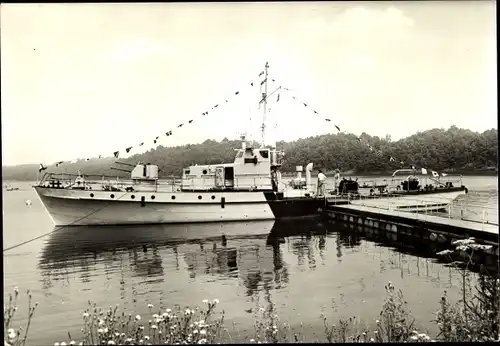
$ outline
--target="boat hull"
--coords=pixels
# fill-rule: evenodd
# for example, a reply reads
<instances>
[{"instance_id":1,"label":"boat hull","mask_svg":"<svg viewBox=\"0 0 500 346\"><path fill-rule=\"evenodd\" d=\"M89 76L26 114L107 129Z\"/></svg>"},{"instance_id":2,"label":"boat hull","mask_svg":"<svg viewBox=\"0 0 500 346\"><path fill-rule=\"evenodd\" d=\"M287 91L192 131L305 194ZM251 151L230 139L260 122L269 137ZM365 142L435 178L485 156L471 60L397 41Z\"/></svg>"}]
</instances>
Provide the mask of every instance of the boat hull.
<instances>
[{"instance_id":1,"label":"boat hull","mask_svg":"<svg viewBox=\"0 0 500 346\"><path fill-rule=\"evenodd\" d=\"M236 221L255 220L270 220L294 217L314 216L320 214L320 208L325 204L324 200L309 198L299 198L277 199L275 192L182 192L134 193L60 189L55 188L35 187L36 192L55 225L59 226L78 225L166 224L171 223Z\"/></svg>"}]
</instances>

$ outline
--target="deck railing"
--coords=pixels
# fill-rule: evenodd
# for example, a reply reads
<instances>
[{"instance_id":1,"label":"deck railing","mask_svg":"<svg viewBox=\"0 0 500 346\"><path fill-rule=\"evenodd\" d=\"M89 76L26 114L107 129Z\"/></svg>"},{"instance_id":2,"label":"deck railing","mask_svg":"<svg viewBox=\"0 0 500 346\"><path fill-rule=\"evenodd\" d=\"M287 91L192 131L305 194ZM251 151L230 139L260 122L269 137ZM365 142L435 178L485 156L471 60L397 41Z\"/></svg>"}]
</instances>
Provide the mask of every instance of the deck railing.
<instances>
[{"instance_id":1,"label":"deck railing","mask_svg":"<svg viewBox=\"0 0 500 346\"><path fill-rule=\"evenodd\" d=\"M215 177L207 178L202 178L184 179L177 177L167 177L160 180L136 180L129 178L121 178L116 176L102 175L84 175L61 173L46 173L37 185L41 186L58 181L61 188L71 188L76 186L78 177L84 178L84 183L77 186L85 187L92 189L103 189L108 186L113 188L124 189L128 187L148 189L174 192L182 190L187 191L204 190L208 191L216 188L215 183ZM239 188L251 191L252 190L271 185L271 177L243 177L233 179L233 184L225 187Z\"/></svg>"},{"instance_id":2,"label":"deck railing","mask_svg":"<svg viewBox=\"0 0 500 346\"><path fill-rule=\"evenodd\" d=\"M428 205L439 204L439 201L422 198L414 198L397 194L385 194L387 195L363 196L359 196L355 198L348 197L348 201L357 201L357 205L390 210L398 214L411 212L419 215L418 217L424 219L428 216L442 216L444 215L435 211L429 211ZM499 213L497 208L477 203L468 203L464 200L453 200L444 208L448 211L446 216L450 219L458 219L468 221L478 222L484 224L498 225ZM379 202L376 206L368 201L379 200L385 197L392 197ZM399 208L402 206L407 208Z\"/></svg>"}]
</instances>

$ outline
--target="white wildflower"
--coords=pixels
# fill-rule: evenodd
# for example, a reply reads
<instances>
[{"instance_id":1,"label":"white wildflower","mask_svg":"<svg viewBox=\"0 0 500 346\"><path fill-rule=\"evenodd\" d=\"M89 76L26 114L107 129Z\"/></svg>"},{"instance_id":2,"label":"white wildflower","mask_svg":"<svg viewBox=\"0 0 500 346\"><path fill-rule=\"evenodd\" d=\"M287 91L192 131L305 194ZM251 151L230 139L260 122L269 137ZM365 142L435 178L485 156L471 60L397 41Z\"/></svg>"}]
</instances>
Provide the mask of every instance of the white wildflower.
<instances>
[{"instance_id":1,"label":"white wildflower","mask_svg":"<svg viewBox=\"0 0 500 346\"><path fill-rule=\"evenodd\" d=\"M136 315L135 319L138 321L142 320L141 319L141 316L140 315Z\"/></svg>"},{"instance_id":2,"label":"white wildflower","mask_svg":"<svg viewBox=\"0 0 500 346\"><path fill-rule=\"evenodd\" d=\"M157 319L159 316L159 315L155 313L155 314L152 315L153 319Z\"/></svg>"},{"instance_id":3,"label":"white wildflower","mask_svg":"<svg viewBox=\"0 0 500 346\"><path fill-rule=\"evenodd\" d=\"M206 333L207 333L205 329L203 329L200 331L200 335L206 335Z\"/></svg>"},{"instance_id":4,"label":"white wildflower","mask_svg":"<svg viewBox=\"0 0 500 346\"><path fill-rule=\"evenodd\" d=\"M83 315L84 318L88 318L89 316L90 315L86 312L84 312Z\"/></svg>"},{"instance_id":5,"label":"white wildflower","mask_svg":"<svg viewBox=\"0 0 500 346\"><path fill-rule=\"evenodd\" d=\"M169 308L167 308L166 311L166 313L170 313L172 310Z\"/></svg>"},{"instance_id":6,"label":"white wildflower","mask_svg":"<svg viewBox=\"0 0 500 346\"><path fill-rule=\"evenodd\" d=\"M219 302L219 298L218 300L217 298L213 300L213 302L214 304L218 304Z\"/></svg>"},{"instance_id":7,"label":"white wildflower","mask_svg":"<svg viewBox=\"0 0 500 346\"><path fill-rule=\"evenodd\" d=\"M252 343L256 341L254 339L250 339L251 344Z\"/></svg>"},{"instance_id":8,"label":"white wildflower","mask_svg":"<svg viewBox=\"0 0 500 346\"><path fill-rule=\"evenodd\" d=\"M191 311L190 309L186 309L185 312L186 315L188 315L192 312Z\"/></svg>"},{"instance_id":9,"label":"white wildflower","mask_svg":"<svg viewBox=\"0 0 500 346\"><path fill-rule=\"evenodd\" d=\"M154 305L152 304L148 304L148 308L150 308L150 309L154 307Z\"/></svg>"},{"instance_id":10,"label":"white wildflower","mask_svg":"<svg viewBox=\"0 0 500 346\"><path fill-rule=\"evenodd\" d=\"M441 251L437 253L436 254L436 255L440 256L449 255L447 254L451 254L454 252L452 251L447 249L442 251Z\"/></svg>"},{"instance_id":11,"label":"white wildflower","mask_svg":"<svg viewBox=\"0 0 500 346\"><path fill-rule=\"evenodd\" d=\"M77 344L76 343L75 341L72 341L68 344L73 345Z\"/></svg>"},{"instance_id":12,"label":"white wildflower","mask_svg":"<svg viewBox=\"0 0 500 346\"><path fill-rule=\"evenodd\" d=\"M157 325L154 324L150 327L153 329L157 329L158 328Z\"/></svg>"},{"instance_id":13,"label":"white wildflower","mask_svg":"<svg viewBox=\"0 0 500 346\"><path fill-rule=\"evenodd\" d=\"M144 338L146 341L150 339L151 338L147 335L145 336L144 337Z\"/></svg>"},{"instance_id":14,"label":"white wildflower","mask_svg":"<svg viewBox=\"0 0 500 346\"><path fill-rule=\"evenodd\" d=\"M19 292L19 290L17 286L14 287L14 291L17 295Z\"/></svg>"},{"instance_id":15,"label":"white wildflower","mask_svg":"<svg viewBox=\"0 0 500 346\"><path fill-rule=\"evenodd\" d=\"M98 325L101 326L104 324L104 320L100 319L99 318Z\"/></svg>"},{"instance_id":16,"label":"white wildflower","mask_svg":"<svg viewBox=\"0 0 500 346\"><path fill-rule=\"evenodd\" d=\"M205 299L201 302L207 304L209 302L208 299Z\"/></svg>"},{"instance_id":17,"label":"white wildflower","mask_svg":"<svg viewBox=\"0 0 500 346\"><path fill-rule=\"evenodd\" d=\"M465 239L457 240L451 243L451 244L455 246L468 245L475 243L475 239L473 238L468 238L470 239Z\"/></svg>"},{"instance_id":18,"label":"white wildflower","mask_svg":"<svg viewBox=\"0 0 500 346\"><path fill-rule=\"evenodd\" d=\"M375 342L374 338L370 338L370 342Z\"/></svg>"},{"instance_id":19,"label":"white wildflower","mask_svg":"<svg viewBox=\"0 0 500 346\"><path fill-rule=\"evenodd\" d=\"M419 339L418 338L416 335L412 335L414 336L411 336L411 339L415 341Z\"/></svg>"},{"instance_id":20,"label":"white wildflower","mask_svg":"<svg viewBox=\"0 0 500 346\"><path fill-rule=\"evenodd\" d=\"M104 333L104 330L101 328L100 328L96 331L99 331L97 332L101 334Z\"/></svg>"},{"instance_id":21,"label":"white wildflower","mask_svg":"<svg viewBox=\"0 0 500 346\"><path fill-rule=\"evenodd\" d=\"M60 343L60 346L66 346L66 341L65 343L64 341Z\"/></svg>"},{"instance_id":22,"label":"white wildflower","mask_svg":"<svg viewBox=\"0 0 500 346\"><path fill-rule=\"evenodd\" d=\"M208 341L207 340L203 338L199 340L198 343L199 344L204 344Z\"/></svg>"},{"instance_id":23,"label":"white wildflower","mask_svg":"<svg viewBox=\"0 0 500 346\"><path fill-rule=\"evenodd\" d=\"M8 328L8 335L9 339L14 339L16 337L16 333L14 329L10 328L9 330Z\"/></svg>"},{"instance_id":24,"label":"white wildflower","mask_svg":"<svg viewBox=\"0 0 500 346\"><path fill-rule=\"evenodd\" d=\"M431 338L427 335L423 338L427 341L429 341Z\"/></svg>"},{"instance_id":25,"label":"white wildflower","mask_svg":"<svg viewBox=\"0 0 500 346\"><path fill-rule=\"evenodd\" d=\"M55 342L54 345L55 346L60 346L59 342Z\"/></svg>"},{"instance_id":26,"label":"white wildflower","mask_svg":"<svg viewBox=\"0 0 500 346\"><path fill-rule=\"evenodd\" d=\"M193 334L197 334L198 332L197 328L196 330L195 328L193 331Z\"/></svg>"},{"instance_id":27,"label":"white wildflower","mask_svg":"<svg viewBox=\"0 0 500 346\"><path fill-rule=\"evenodd\" d=\"M115 345L115 342L113 340L109 340L107 344L110 345Z\"/></svg>"},{"instance_id":28,"label":"white wildflower","mask_svg":"<svg viewBox=\"0 0 500 346\"><path fill-rule=\"evenodd\" d=\"M457 247L456 246L456 250L461 251L467 251L469 248L469 246L465 245L461 245Z\"/></svg>"}]
</instances>

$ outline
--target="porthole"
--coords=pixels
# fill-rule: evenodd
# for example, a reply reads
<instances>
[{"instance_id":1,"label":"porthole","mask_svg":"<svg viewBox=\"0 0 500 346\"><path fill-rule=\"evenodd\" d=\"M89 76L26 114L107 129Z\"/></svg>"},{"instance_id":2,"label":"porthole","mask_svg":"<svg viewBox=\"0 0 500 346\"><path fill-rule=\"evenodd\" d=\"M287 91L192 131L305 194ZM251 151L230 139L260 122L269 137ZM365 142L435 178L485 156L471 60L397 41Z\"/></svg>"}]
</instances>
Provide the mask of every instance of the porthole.
<instances>
[{"instance_id":1,"label":"porthole","mask_svg":"<svg viewBox=\"0 0 500 346\"><path fill-rule=\"evenodd\" d=\"M131 199L135 199L135 195L131 195Z\"/></svg>"},{"instance_id":2,"label":"porthole","mask_svg":"<svg viewBox=\"0 0 500 346\"><path fill-rule=\"evenodd\" d=\"M94 194L92 193L90 193L90 197L94 197Z\"/></svg>"},{"instance_id":3,"label":"porthole","mask_svg":"<svg viewBox=\"0 0 500 346\"><path fill-rule=\"evenodd\" d=\"M198 199L201 200L202 198L201 194L200 196L199 194Z\"/></svg>"},{"instance_id":4,"label":"porthole","mask_svg":"<svg viewBox=\"0 0 500 346\"><path fill-rule=\"evenodd\" d=\"M116 196L113 194L111 194L110 197L113 198Z\"/></svg>"},{"instance_id":5,"label":"porthole","mask_svg":"<svg viewBox=\"0 0 500 346\"><path fill-rule=\"evenodd\" d=\"M212 195L211 198L213 201L215 199L215 195Z\"/></svg>"},{"instance_id":6,"label":"porthole","mask_svg":"<svg viewBox=\"0 0 500 346\"><path fill-rule=\"evenodd\" d=\"M153 196L152 194L151 199L154 200L155 198L154 194Z\"/></svg>"},{"instance_id":7,"label":"porthole","mask_svg":"<svg viewBox=\"0 0 500 346\"><path fill-rule=\"evenodd\" d=\"M171 199L174 200L175 200L176 196L171 196Z\"/></svg>"},{"instance_id":8,"label":"porthole","mask_svg":"<svg viewBox=\"0 0 500 346\"><path fill-rule=\"evenodd\" d=\"M206 169L201 172L205 175L207 174L207 170Z\"/></svg>"}]
</instances>

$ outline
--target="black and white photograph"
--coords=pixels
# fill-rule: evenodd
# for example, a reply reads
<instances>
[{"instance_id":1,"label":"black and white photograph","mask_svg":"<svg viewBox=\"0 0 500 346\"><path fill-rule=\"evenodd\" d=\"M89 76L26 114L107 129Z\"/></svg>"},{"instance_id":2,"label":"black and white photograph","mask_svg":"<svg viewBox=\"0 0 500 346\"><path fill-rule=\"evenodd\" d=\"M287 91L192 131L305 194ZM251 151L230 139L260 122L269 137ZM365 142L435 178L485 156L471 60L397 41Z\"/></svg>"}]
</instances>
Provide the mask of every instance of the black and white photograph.
<instances>
[{"instance_id":1,"label":"black and white photograph","mask_svg":"<svg viewBox=\"0 0 500 346\"><path fill-rule=\"evenodd\" d=\"M500 342L500 297L496 0L471 1L335 1L99 3L3 3L0 7L3 238L4 346L20 346L313 343Z\"/></svg>"}]
</instances>

